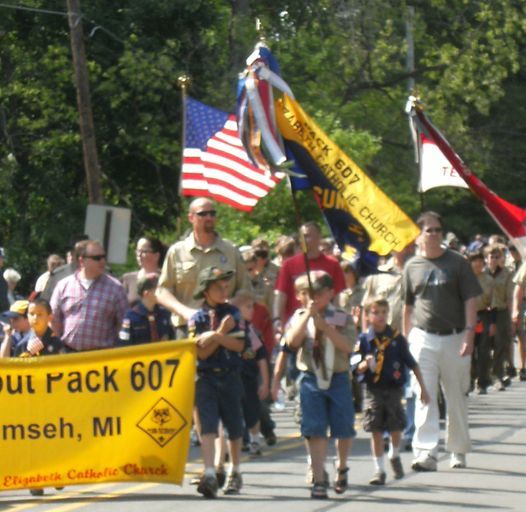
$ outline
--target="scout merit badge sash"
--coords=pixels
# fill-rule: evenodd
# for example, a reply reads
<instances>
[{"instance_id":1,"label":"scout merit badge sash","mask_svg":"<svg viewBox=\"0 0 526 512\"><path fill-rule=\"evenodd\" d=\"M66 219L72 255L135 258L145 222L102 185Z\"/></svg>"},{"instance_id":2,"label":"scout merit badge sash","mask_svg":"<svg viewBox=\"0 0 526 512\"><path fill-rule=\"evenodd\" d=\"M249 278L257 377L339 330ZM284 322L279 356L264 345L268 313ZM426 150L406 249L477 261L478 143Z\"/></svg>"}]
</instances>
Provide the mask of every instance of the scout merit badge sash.
<instances>
[{"instance_id":1,"label":"scout merit badge sash","mask_svg":"<svg viewBox=\"0 0 526 512\"><path fill-rule=\"evenodd\" d=\"M307 328L308 337L313 340L312 347L312 351L313 367L319 389L325 390L329 388L331 383L333 373L335 357L335 347L331 340L315 329L313 317L308 319ZM335 327L345 327L347 320L347 314L341 311L337 311L333 306L329 305L324 314L326 323Z\"/></svg>"},{"instance_id":2,"label":"scout merit badge sash","mask_svg":"<svg viewBox=\"0 0 526 512\"><path fill-rule=\"evenodd\" d=\"M376 366L374 372L373 383L377 383L380 379L384 361L384 353L386 349L394 338L398 336L399 332L394 332L393 337L385 336L376 336L373 341L377 351L375 358L376 360Z\"/></svg>"}]
</instances>

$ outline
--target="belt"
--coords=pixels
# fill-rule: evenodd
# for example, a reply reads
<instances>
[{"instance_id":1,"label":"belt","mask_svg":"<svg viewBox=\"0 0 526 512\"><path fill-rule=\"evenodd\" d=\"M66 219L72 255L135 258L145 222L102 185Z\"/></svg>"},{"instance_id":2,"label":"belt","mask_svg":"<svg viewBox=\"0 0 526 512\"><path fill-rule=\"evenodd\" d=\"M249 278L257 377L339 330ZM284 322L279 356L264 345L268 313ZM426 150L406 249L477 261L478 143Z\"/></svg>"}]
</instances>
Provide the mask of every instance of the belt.
<instances>
[{"instance_id":1,"label":"belt","mask_svg":"<svg viewBox=\"0 0 526 512\"><path fill-rule=\"evenodd\" d=\"M420 329L427 333L442 336L446 336L454 334L458 334L464 331L464 329L462 328L452 328L454 329L444 330L440 330Z\"/></svg>"},{"instance_id":2,"label":"belt","mask_svg":"<svg viewBox=\"0 0 526 512\"><path fill-rule=\"evenodd\" d=\"M234 368L222 368L215 367L211 368L198 369L198 374L207 374L220 375L224 375L232 372L236 369Z\"/></svg>"}]
</instances>

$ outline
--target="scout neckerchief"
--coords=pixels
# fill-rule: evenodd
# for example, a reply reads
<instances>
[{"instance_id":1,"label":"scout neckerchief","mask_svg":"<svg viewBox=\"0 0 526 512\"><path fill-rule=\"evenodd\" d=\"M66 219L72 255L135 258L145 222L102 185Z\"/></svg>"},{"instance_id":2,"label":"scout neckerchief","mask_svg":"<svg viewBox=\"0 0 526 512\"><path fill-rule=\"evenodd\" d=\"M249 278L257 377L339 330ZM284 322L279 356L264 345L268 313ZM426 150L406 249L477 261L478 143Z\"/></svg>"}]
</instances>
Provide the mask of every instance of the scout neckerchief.
<instances>
[{"instance_id":1,"label":"scout neckerchief","mask_svg":"<svg viewBox=\"0 0 526 512\"><path fill-rule=\"evenodd\" d=\"M393 339L398 336L398 332L395 332L392 337L384 335L375 337L373 342L377 350L376 357L375 355L376 362L376 366L373 379L373 383L377 383L380 379L382 369L384 361L384 353L387 348Z\"/></svg>"},{"instance_id":2,"label":"scout neckerchief","mask_svg":"<svg viewBox=\"0 0 526 512\"><path fill-rule=\"evenodd\" d=\"M159 341L160 337L158 331L157 324L154 312L152 311L147 311L147 317L149 325L150 333L150 341L152 342Z\"/></svg>"},{"instance_id":3,"label":"scout neckerchief","mask_svg":"<svg viewBox=\"0 0 526 512\"><path fill-rule=\"evenodd\" d=\"M329 389L334 369L336 350L332 341L323 335L317 338L313 318L309 318L307 325L307 335L312 341L312 351L313 369L317 380L317 384L320 389ZM326 322L334 327L341 329L346 325L347 319L347 314L342 311L336 310L332 304L329 304L327 308L323 314Z\"/></svg>"}]
</instances>

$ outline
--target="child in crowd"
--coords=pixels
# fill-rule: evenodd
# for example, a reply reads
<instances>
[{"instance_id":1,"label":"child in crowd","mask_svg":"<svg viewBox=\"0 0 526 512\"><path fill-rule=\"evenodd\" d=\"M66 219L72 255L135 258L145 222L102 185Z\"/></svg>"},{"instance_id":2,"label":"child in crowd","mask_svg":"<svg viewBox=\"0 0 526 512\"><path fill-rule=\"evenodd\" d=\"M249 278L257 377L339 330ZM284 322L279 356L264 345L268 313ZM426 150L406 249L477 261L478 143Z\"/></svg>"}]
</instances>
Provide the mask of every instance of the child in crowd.
<instances>
[{"instance_id":1,"label":"child in crowd","mask_svg":"<svg viewBox=\"0 0 526 512\"><path fill-rule=\"evenodd\" d=\"M35 298L28 303L27 312L27 318L30 328L29 335L16 345L13 350L14 357L29 357L53 355L61 353L64 349L62 341L57 337L53 335L50 325L52 314L51 306L47 300L40 298ZM30 494L34 496L41 496L45 493L43 488L37 488L35 489L30 489ZM55 488L60 491L63 488Z\"/></svg>"},{"instance_id":2,"label":"child in crowd","mask_svg":"<svg viewBox=\"0 0 526 512\"><path fill-rule=\"evenodd\" d=\"M18 300L11 305L9 310L2 313L3 320L2 322L4 338L0 347L0 357L14 357L17 345L28 340L31 329L28 319L28 313L29 301L25 300Z\"/></svg>"},{"instance_id":3,"label":"child in crowd","mask_svg":"<svg viewBox=\"0 0 526 512\"><path fill-rule=\"evenodd\" d=\"M388 456L396 479L402 478L404 473L399 453L401 436L406 420L402 403L403 389L406 378L406 366L412 370L420 386L420 398L425 404L430 401L418 365L410 353L407 341L400 333L394 332L387 323L389 304L387 300L373 298L365 304L365 311L370 329L359 336L359 351L363 357L358 367L358 372L364 373L367 386L367 403L363 422L365 431L372 433L372 450L375 466L375 473L369 482L372 485L384 485L386 478L384 459L384 446L383 433L387 430L390 434L391 442Z\"/></svg>"},{"instance_id":4,"label":"child in crowd","mask_svg":"<svg viewBox=\"0 0 526 512\"><path fill-rule=\"evenodd\" d=\"M52 310L48 301L42 298L35 298L30 301L27 314L29 323L31 330L28 338L17 344L14 350L14 357L27 357L51 355L55 355L64 352L64 347L62 342L59 337L54 336L50 327L50 323L52 318Z\"/></svg>"},{"instance_id":5,"label":"child in crowd","mask_svg":"<svg viewBox=\"0 0 526 512\"><path fill-rule=\"evenodd\" d=\"M289 322L284 335L287 345L292 349L297 351L297 367L302 372L300 378L301 430L303 436L307 439L311 458L314 484L311 489L311 498L324 499L328 497L324 469L328 444L327 429L330 425L331 437L338 439L338 457L334 487L336 493L343 493L347 487L347 458L352 439L356 433L354 429L354 410L350 383L349 364L349 356L352 351L356 333L352 318L342 310L336 308L330 303L334 296L333 281L329 275L322 271L311 271L310 282L306 274L299 276L294 283L297 298L302 306L295 311Z\"/></svg>"},{"instance_id":6,"label":"child in crowd","mask_svg":"<svg viewBox=\"0 0 526 512\"><path fill-rule=\"evenodd\" d=\"M251 292L244 290L239 290L230 302L240 310L242 321L242 327L245 331L245 347L241 355L243 362L241 370L241 375L243 386L243 396L242 403L245 427L249 432L250 443L249 448L250 455L255 456L261 455L260 441L259 437L261 401L266 399L269 393L269 373L266 350L252 323L254 315L254 296Z\"/></svg>"},{"instance_id":7,"label":"child in crowd","mask_svg":"<svg viewBox=\"0 0 526 512\"><path fill-rule=\"evenodd\" d=\"M139 301L130 309L125 313L119 335L118 346L127 346L158 341L174 339L174 333L170 317L171 315L169 311L158 304L157 297L155 293L158 281L158 274L154 273L150 273L138 279L137 284L137 293L139 297Z\"/></svg>"},{"instance_id":8,"label":"child in crowd","mask_svg":"<svg viewBox=\"0 0 526 512\"><path fill-rule=\"evenodd\" d=\"M228 282L234 275L234 271L224 271L214 266L203 269L199 274L197 287L193 299L204 299L203 305L189 320L189 334L197 339L197 350L198 360L195 402L199 418L200 428L201 447L204 464L204 472L196 490L207 498L217 497L218 483L214 465L215 449L214 442L217 437L220 419L228 433L228 441L231 464L223 490L225 494L238 494L242 486L242 479L240 471L240 460L242 433L242 417L241 408L242 384L240 374L242 361L240 354L244 348L244 333L240 327L240 313L236 307L228 303Z\"/></svg>"}]
</instances>

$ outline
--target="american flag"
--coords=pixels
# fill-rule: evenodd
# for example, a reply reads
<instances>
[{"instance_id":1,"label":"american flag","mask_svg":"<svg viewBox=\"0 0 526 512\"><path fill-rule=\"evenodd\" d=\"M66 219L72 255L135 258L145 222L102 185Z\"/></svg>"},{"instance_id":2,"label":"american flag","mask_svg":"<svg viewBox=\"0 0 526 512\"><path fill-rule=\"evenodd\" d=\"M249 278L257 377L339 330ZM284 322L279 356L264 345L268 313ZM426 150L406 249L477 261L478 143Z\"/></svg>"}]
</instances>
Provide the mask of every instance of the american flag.
<instances>
[{"instance_id":1,"label":"american flag","mask_svg":"<svg viewBox=\"0 0 526 512\"><path fill-rule=\"evenodd\" d=\"M253 165L246 154L239 136L235 116L206 105L188 96L186 102L186 124L185 147L183 151L182 182L182 192L184 196L206 196L228 204L239 210L251 211L259 199L265 196L278 182L279 178Z\"/></svg>"}]
</instances>

